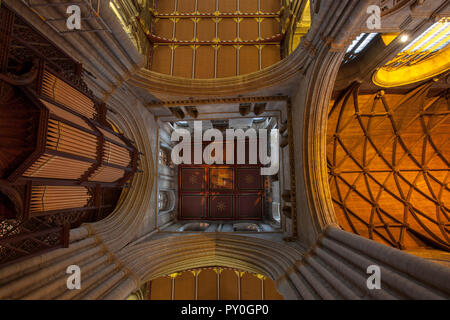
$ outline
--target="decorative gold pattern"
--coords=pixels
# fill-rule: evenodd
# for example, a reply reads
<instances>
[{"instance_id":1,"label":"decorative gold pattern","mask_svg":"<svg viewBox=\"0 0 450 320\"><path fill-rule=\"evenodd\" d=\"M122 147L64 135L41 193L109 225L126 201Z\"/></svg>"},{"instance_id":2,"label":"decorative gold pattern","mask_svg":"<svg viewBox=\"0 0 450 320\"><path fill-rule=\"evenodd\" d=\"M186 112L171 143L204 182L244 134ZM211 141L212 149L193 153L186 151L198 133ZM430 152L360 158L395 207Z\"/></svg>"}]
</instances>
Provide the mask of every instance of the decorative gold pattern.
<instances>
[{"instance_id":1,"label":"decorative gold pattern","mask_svg":"<svg viewBox=\"0 0 450 320\"><path fill-rule=\"evenodd\" d=\"M198 177L196 175L192 174L191 176L190 174L189 181L191 185L193 185L197 184L198 180Z\"/></svg>"},{"instance_id":2,"label":"decorative gold pattern","mask_svg":"<svg viewBox=\"0 0 450 320\"><path fill-rule=\"evenodd\" d=\"M258 9L258 0L246 1L253 4L253 9L248 8L233 1L226 1L209 8L205 11L200 8L195 9L184 1L165 0L166 4L156 3L157 15L153 16L152 24L155 26L148 31L147 36L152 46L152 53L148 69L163 74L190 79L203 79L226 78L232 76L248 74L261 70L276 63L280 60L280 44L283 39L280 26L279 0L266 0L271 7L264 6Z\"/></svg>"},{"instance_id":3,"label":"decorative gold pattern","mask_svg":"<svg viewBox=\"0 0 450 320\"><path fill-rule=\"evenodd\" d=\"M216 207L219 212L221 212L225 211L226 207L227 208L226 204L222 201L220 201L218 202Z\"/></svg>"}]
</instances>

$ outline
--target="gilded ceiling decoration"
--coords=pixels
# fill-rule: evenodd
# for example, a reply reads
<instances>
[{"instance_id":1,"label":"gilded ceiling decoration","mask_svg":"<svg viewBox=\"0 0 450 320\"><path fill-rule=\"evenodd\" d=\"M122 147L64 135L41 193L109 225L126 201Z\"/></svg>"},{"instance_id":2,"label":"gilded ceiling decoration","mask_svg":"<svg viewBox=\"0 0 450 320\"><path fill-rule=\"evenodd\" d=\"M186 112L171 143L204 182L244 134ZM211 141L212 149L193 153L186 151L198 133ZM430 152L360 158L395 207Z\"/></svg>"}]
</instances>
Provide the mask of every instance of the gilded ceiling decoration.
<instances>
[{"instance_id":1,"label":"gilded ceiling decoration","mask_svg":"<svg viewBox=\"0 0 450 320\"><path fill-rule=\"evenodd\" d=\"M169 275L157 278L145 284L140 291L144 294L140 295L142 300L228 300L283 300L283 298L275 288L275 284L273 280L263 275L225 267L207 267L197 269L189 270L173 273ZM129 299L137 299L136 295L132 295Z\"/></svg>"},{"instance_id":2,"label":"gilded ceiling decoration","mask_svg":"<svg viewBox=\"0 0 450 320\"><path fill-rule=\"evenodd\" d=\"M226 207L226 204L223 202L219 201L217 204L217 210L221 212L224 211L225 211Z\"/></svg>"},{"instance_id":3,"label":"gilded ceiling decoration","mask_svg":"<svg viewBox=\"0 0 450 320\"><path fill-rule=\"evenodd\" d=\"M331 102L329 116L327 140L327 160L329 171L329 183L335 210L339 223L343 229L391 246L403 249L409 249L421 247L431 247L449 250L450 176L449 164L450 156L450 146L448 136L450 129L450 110L448 89L437 93L431 93L430 88L433 81L420 86L406 94L386 93L382 91L372 94L360 94L357 86L353 85L336 100Z\"/></svg>"},{"instance_id":4,"label":"gilded ceiling decoration","mask_svg":"<svg viewBox=\"0 0 450 320\"><path fill-rule=\"evenodd\" d=\"M198 79L222 78L246 74L260 70L275 63L280 60L280 43L283 37L280 22L280 0L264 0L238 1L220 0L216 1L204 0L160 0L156 1L151 25L147 29L147 37L152 45L149 68L156 72L180 77Z\"/></svg>"}]
</instances>

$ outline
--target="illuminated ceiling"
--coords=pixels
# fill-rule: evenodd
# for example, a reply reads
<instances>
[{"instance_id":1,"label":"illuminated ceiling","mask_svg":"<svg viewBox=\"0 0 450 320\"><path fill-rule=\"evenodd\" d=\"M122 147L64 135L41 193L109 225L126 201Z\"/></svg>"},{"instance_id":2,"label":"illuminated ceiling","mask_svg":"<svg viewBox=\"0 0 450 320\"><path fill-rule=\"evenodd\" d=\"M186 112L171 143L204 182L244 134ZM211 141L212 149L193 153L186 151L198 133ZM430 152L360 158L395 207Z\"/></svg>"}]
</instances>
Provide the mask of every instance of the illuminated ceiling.
<instances>
[{"instance_id":1,"label":"illuminated ceiling","mask_svg":"<svg viewBox=\"0 0 450 320\"><path fill-rule=\"evenodd\" d=\"M347 49L346 54L344 58L344 63L345 63L349 62L357 57L360 53L364 51L371 42L377 35L377 33L362 33L357 37L356 37Z\"/></svg>"},{"instance_id":2,"label":"illuminated ceiling","mask_svg":"<svg viewBox=\"0 0 450 320\"><path fill-rule=\"evenodd\" d=\"M141 291L144 300L231 300L282 300L283 298L276 289L274 281L264 275L247 272L240 270L223 267L209 267L178 272L162 277L155 279L144 285ZM134 295L128 299L137 299Z\"/></svg>"},{"instance_id":3,"label":"illuminated ceiling","mask_svg":"<svg viewBox=\"0 0 450 320\"><path fill-rule=\"evenodd\" d=\"M447 71L450 69L450 18L442 18L440 21L436 22L407 46L394 58L376 72L373 77L373 82L377 85L383 87L393 87L405 85L428 79Z\"/></svg>"},{"instance_id":4,"label":"illuminated ceiling","mask_svg":"<svg viewBox=\"0 0 450 320\"><path fill-rule=\"evenodd\" d=\"M385 93L381 91L373 94L359 94L357 86L352 86L337 99L331 102L329 116L327 140L327 156L330 189L335 210L339 223L343 229L391 246L403 249L413 249L423 247L431 247L448 250L450 246L449 234L450 220L450 148L448 136L450 129L449 97L447 89L436 93L429 90L434 82L429 82L405 94Z\"/></svg>"},{"instance_id":5,"label":"illuminated ceiling","mask_svg":"<svg viewBox=\"0 0 450 320\"><path fill-rule=\"evenodd\" d=\"M235 0L168 0L142 1L132 3L124 0L110 0L110 6L130 38L142 54L147 56L147 68L155 72L182 78L201 79L223 78L248 74L261 70L276 63L294 50L309 30L311 23L310 0Z\"/></svg>"},{"instance_id":6,"label":"illuminated ceiling","mask_svg":"<svg viewBox=\"0 0 450 320\"><path fill-rule=\"evenodd\" d=\"M158 0L156 4L148 37L153 46L150 56L149 69L161 73L180 77L201 79L210 78L219 78L242 75L260 70L275 63L280 60L280 42L282 38L280 23L280 0L229 1L191 0L180 1L172 0Z\"/></svg>"}]
</instances>

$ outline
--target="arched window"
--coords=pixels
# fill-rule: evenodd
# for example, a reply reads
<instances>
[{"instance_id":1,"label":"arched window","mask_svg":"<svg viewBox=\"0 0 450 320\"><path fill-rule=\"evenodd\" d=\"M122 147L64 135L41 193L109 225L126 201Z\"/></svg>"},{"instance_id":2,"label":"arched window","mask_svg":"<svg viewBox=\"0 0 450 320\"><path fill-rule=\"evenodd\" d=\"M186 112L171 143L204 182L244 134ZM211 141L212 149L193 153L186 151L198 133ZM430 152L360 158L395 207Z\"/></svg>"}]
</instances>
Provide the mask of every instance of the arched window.
<instances>
[{"instance_id":1,"label":"arched window","mask_svg":"<svg viewBox=\"0 0 450 320\"><path fill-rule=\"evenodd\" d=\"M163 153L162 149L160 149L159 154L159 162L160 164L164 164L164 151Z\"/></svg>"},{"instance_id":2,"label":"arched window","mask_svg":"<svg viewBox=\"0 0 450 320\"><path fill-rule=\"evenodd\" d=\"M158 208L161 212L161 210L165 210L168 206L168 200L167 193L164 191L160 191L160 193L158 195Z\"/></svg>"},{"instance_id":3,"label":"arched window","mask_svg":"<svg viewBox=\"0 0 450 320\"><path fill-rule=\"evenodd\" d=\"M161 213L166 213L171 211L174 210L175 206L175 195L173 191L174 190L159 190L158 197L158 211L161 215Z\"/></svg>"}]
</instances>

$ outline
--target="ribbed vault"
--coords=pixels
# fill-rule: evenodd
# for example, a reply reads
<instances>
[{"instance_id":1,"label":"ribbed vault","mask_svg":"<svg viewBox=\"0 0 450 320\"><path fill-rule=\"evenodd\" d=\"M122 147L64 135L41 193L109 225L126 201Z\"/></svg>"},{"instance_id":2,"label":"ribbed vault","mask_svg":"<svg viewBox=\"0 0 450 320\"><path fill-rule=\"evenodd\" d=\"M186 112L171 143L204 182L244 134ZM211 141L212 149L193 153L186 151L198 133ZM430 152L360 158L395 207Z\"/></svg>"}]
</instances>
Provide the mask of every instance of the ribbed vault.
<instances>
[{"instance_id":1,"label":"ribbed vault","mask_svg":"<svg viewBox=\"0 0 450 320\"><path fill-rule=\"evenodd\" d=\"M329 115L327 142L327 156L330 186L336 214L341 226L346 230L400 249L410 249L420 247L450 248L449 234L450 192L449 184L450 174L449 166L450 152L448 135L450 131L449 104L448 90L430 92L433 82L428 82L407 93L390 93L381 91L371 94L360 94L357 86L353 85L331 104Z\"/></svg>"}]
</instances>

